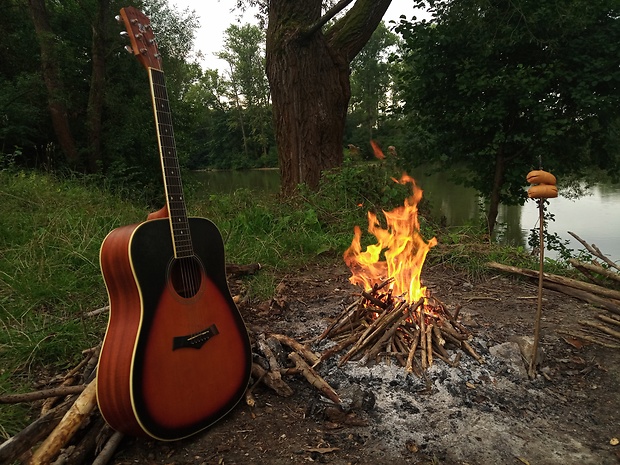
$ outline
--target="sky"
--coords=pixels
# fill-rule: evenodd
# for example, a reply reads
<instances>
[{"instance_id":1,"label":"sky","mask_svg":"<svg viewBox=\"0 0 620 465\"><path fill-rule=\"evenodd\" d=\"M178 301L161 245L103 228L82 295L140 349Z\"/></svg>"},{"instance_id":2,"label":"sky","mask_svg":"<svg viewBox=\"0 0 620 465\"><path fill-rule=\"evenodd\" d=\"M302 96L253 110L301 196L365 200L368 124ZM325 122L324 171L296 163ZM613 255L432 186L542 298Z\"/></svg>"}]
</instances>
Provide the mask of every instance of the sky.
<instances>
[{"instance_id":1,"label":"sky","mask_svg":"<svg viewBox=\"0 0 620 465\"><path fill-rule=\"evenodd\" d=\"M202 52L204 58L200 61L204 67L223 71L226 67L226 63L222 60L217 59L213 54L222 50L223 44L222 38L225 30L236 21L239 13L230 11L231 7L235 2L228 0L167 0L170 5L182 11L188 8L195 11L199 21L200 27L196 34L194 50ZM389 27L389 19L398 22L399 15L404 14L409 19L414 15L413 0L393 0L383 19ZM253 12L247 12L241 19L242 24L254 21Z\"/></svg>"}]
</instances>

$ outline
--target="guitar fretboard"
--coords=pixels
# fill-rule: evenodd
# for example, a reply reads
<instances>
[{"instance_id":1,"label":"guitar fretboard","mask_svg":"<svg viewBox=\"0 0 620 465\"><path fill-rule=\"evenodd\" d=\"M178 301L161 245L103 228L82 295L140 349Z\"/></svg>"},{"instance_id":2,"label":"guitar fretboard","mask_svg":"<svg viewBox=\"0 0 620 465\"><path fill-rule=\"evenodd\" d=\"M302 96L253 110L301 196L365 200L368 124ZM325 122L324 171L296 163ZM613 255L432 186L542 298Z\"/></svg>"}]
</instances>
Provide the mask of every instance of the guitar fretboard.
<instances>
[{"instance_id":1,"label":"guitar fretboard","mask_svg":"<svg viewBox=\"0 0 620 465\"><path fill-rule=\"evenodd\" d=\"M170 107L163 71L149 68L149 73L157 133L158 137L164 184L173 240L175 258L185 258L194 255L184 195L174 137Z\"/></svg>"}]
</instances>

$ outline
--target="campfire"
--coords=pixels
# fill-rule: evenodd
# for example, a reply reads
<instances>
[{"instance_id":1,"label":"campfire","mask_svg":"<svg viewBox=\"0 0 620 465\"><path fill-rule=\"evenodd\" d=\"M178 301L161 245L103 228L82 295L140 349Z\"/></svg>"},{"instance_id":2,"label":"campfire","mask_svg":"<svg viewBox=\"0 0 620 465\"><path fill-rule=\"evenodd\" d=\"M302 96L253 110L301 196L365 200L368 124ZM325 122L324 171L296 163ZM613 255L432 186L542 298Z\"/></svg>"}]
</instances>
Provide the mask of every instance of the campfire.
<instances>
[{"instance_id":1,"label":"campfire","mask_svg":"<svg viewBox=\"0 0 620 465\"><path fill-rule=\"evenodd\" d=\"M360 228L356 225L351 246L344 252L344 260L352 273L350 282L362 288L361 296L343 311L321 335L318 340L329 338L336 343L322 354L321 361L347 349L339 361L339 366L354 358L365 364L384 358L395 358L407 371L419 374L433 364L434 358L438 358L451 365L457 365L463 351L482 363L482 359L468 342L473 336L458 320L459 307L452 313L421 284L421 273L428 251L438 243L435 237L426 242L421 235L418 217L418 206L423 193L413 178L405 174L397 182L412 185L412 195L405 200L404 205L384 214L386 227L382 228L380 219L372 212L368 212L368 231L377 239L377 243L362 250ZM447 349L451 346L459 350L452 359Z\"/></svg>"}]
</instances>

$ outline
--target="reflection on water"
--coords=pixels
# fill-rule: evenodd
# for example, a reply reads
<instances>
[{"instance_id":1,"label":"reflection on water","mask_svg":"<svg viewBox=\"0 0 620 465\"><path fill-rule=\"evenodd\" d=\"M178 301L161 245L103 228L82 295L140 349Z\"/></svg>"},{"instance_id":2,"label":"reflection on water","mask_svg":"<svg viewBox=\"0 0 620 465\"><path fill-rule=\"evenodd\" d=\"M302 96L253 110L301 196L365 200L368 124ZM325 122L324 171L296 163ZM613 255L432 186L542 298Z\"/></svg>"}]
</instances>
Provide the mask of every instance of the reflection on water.
<instances>
[{"instance_id":1,"label":"reflection on water","mask_svg":"<svg viewBox=\"0 0 620 465\"><path fill-rule=\"evenodd\" d=\"M591 194L576 200L571 200L561 197L549 200L548 210L555 217L555 221L547 223L547 231L551 234L556 233L563 240L569 240L569 247L575 250L580 250L584 247L566 232L570 230L590 244L594 244L613 261L620 261L620 184L598 184L591 189ZM474 189L456 185L449 181L449 173L437 173L429 175L420 170L414 170L410 174L424 191L424 198L430 202L433 214L438 219L444 216L448 226L460 226L468 224L479 215L479 197ZM207 193L231 192L239 188L245 188L256 191L277 193L279 189L279 170L249 170L247 171L209 171L192 173L192 177L199 179L204 185ZM500 206L498 220L502 243L518 246L527 247L527 238L531 229L537 229L539 214L537 202L529 199L524 206ZM555 257L552 252L546 251L544 256Z\"/></svg>"}]
</instances>

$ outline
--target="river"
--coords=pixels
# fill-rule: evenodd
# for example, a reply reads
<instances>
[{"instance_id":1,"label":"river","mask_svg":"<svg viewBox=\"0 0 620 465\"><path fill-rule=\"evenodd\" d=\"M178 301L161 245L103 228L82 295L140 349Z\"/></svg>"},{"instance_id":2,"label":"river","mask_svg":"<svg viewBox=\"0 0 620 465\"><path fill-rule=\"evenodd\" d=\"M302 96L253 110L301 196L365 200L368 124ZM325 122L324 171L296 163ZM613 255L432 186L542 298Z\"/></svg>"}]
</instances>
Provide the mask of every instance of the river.
<instances>
[{"instance_id":1,"label":"river","mask_svg":"<svg viewBox=\"0 0 620 465\"><path fill-rule=\"evenodd\" d=\"M582 245L570 235L568 231L575 233L589 244L594 244L608 257L615 262L620 261L620 184L598 183L591 188L588 195L575 200L562 197L561 184L559 187L560 197L549 200L548 211L555 219L546 223L546 230L551 234L556 233L562 241L568 241L568 247L576 251L584 249ZM446 173L428 175L421 170L410 173L424 191L424 197L430 202L433 215L437 218L444 216L448 226L461 226L471 223L479 214L479 197L476 190L453 184ZM203 183L210 194L221 192L230 192L241 187L258 191L275 192L279 191L279 174L277 170L250 170L248 171L206 171L193 174ZM498 240L502 243L528 248L527 239L531 229L538 229L539 210L537 202L529 199L524 206L501 206L498 219L501 236ZM554 251L545 251L545 256L553 258L557 256Z\"/></svg>"}]
</instances>

